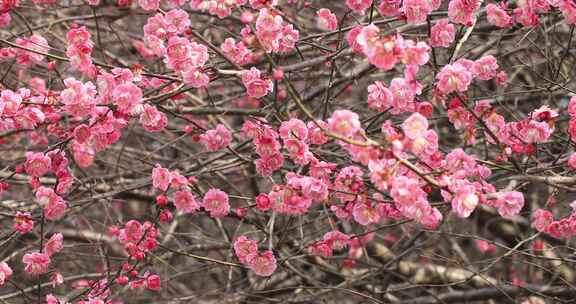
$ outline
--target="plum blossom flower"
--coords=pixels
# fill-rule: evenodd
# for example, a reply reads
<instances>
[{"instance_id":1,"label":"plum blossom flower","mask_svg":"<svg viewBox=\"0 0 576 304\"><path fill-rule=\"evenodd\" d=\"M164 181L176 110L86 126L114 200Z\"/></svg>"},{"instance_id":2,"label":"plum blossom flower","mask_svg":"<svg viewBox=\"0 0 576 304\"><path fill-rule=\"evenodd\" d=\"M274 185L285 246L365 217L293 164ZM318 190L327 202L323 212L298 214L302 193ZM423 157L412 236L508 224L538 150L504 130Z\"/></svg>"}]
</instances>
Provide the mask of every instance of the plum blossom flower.
<instances>
[{"instance_id":1,"label":"plum blossom flower","mask_svg":"<svg viewBox=\"0 0 576 304\"><path fill-rule=\"evenodd\" d=\"M254 55L253 52L248 49L244 42L240 41L237 44L233 38L226 38L220 47L223 53L227 58L240 65L244 65L249 63Z\"/></svg>"},{"instance_id":2,"label":"plum blossom flower","mask_svg":"<svg viewBox=\"0 0 576 304\"><path fill-rule=\"evenodd\" d=\"M169 170L165 168L158 164L157 163L155 167L152 171L152 177L153 187L160 190L165 191L167 191L168 187L169 187L172 180L172 176Z\"/></svg>"},{"instance_id":3,"label":"plum blossom flower","mask_svg":"<svg viewBox=\"0 0 576 304\"><path fill-rule=\"evenodd\" d=\"M120 112L128 114L135 110L137 106L142 103L142 91L139 87L132 83L126 83L117 86L114 90L112 94L113 99L117 108Z\"/></svg>"},{"instance_id":4,"label":"plum blossom flower","mask_svg":"<svg viewBox=\"0 0 576 304\"><path fill-rule=\"evenodd\" d=\"M452 201L452 208L456 215L462 218L467 218L474 211L477 206L479 202L479 198L477 194L474 186L468 183L463 183L455 186L455 195Z\"/></svg>"},{"instance_id":5,"label":"plum blossom flower","mask_svg":"<svg viewBox=\"0 0 576 304\"><path fill-rule=\"evenodd\" d=\"M45 153L39 152L34 153L29 151L26 155L26 160L24 165L26 173L34 177L38 177L42 176L50 171L51 165L51 159Z\"/></svg>"},{"instance_id":6,"label":"plum blossom flower","mask_svg":"<svg viewBox=\"0 0 576 304\"><path fill-rule=\"evenodd\" d=\"M346 5L352 10L357 13L364 14L364 11L369 8L372 4L373 0L346 0Z\"/></svg>"},{"instance_id":7,"label":"plum blossom flower","mask_svg":"<svg viewBox=\"0 0 576 304\"><path fill-rule=\"evenodd\" d=\"M1 263L0 261L0 287L4 285L9 280L13 273L12 269L11 269L7 263L2 261Z\"/></svg>"},{"instance_id":8,"label":"plum blossom flower","mask_svg":"<svg viewBox=\"0 0 576 304\"><path fill-rule=\"evenodd\" d=\"M147 11L155 11L159 9L160 5L160 0L139 0L138 3L142 9L146 10Z\"/></svg>"},{"instance_id":9,"label":"plum blossom flower","mask_svg":"<svg viewBox=\"0 0 576 304\"><path fill-rule=\"evenodd\" d=\"M408 138L413 139L417 139L423 137L425 132L428 130L428 120L423 116L419 113L414 113L404 121L402 125L402 129L404 133Z\"/></svg>"},{"instance_id":10,"label":"plum blossom flower","mask_svg":"<svg viewBox=\"0 0 576 304\"><path fill-rule=\"evenodd\" d=\"M93 148L89 145L85 144L81 144L75 141L74 141L71 148L74 159L76 163L79 167L86 168L92 165L94 161L95 152Z\"/></svg>"},{"instance_id":11,"label":"plum blossom flower","mask_svg":"<svg viewBox=\"0 0 576 304\"><path fill-rule=\"evenodd\" d=\"M196 212L200 208L200 204L196 200L196 199L190 190L186 189L174 192L174 204L177 210L185 214L192 214Z\"/></svg>"},{"instance_id":12,"label":"plum blossom flower","mask_svg":"<svg viewBox=\"0 0 576 304\"><path fill-rule=\"evenodd\" d=\"M378 223L380 221L381 217L377 209L371 206L366 202L360 202L355 204L352 213L355 221L361 225L365 226Z\"/></svg>"},{"instance_id":13,"label":"plum blossom flower","mask_svg":"<svg viewBox=\"0 0 576 304\"><path fill-rule=\"evenodd\" d=\"M442 47L446 48L450 46L450 44L454 41L455 37L455 26L450 23L448 19L441 19L436 22L431 28L431 34L430 45L433 47Z\"/></svg>"},{"instance_id":14,"label":"plum blossom flower","mask_svg":"<svg viewBox=\"0 0 576 304\"><path fill-rule=\"evenodd\" d=\"M161 290L161 280L160 276L156 275L150 275L148 276L147 276L145 285L148 290L157 291Z\"/></svg>"},{"instance_id":15,"label":"plum blossom flower","mask_svg":"<svg viewBox=\"0 0 576 304\"><path fill-rule=\"evenodd\" d=\"M317 25L321 30L330 31L335 31L338 27L338 21L336 15L332 13L329 9L323 8L318 10L316 14L318 18L317 19Z\"/></svg>"},{"instance_id":16,"label":"plum blossom flower","mask_svg":"<svg viewBox=\"0 0 576 304\"><path fill-rule=\"evenodd\" d=\"M232 141L232 136L229 130L222 124L218 124L215 129L206 131L205 133L200 136L200 140L205 146L208 150L212 152L217 151L229 145Z\"/></svg>"},{"instance_id":17,"label":"plum blossom flower","mask_svg":"<svg viewBox=\"0 0 576 304\"><path fill-rule=\"evenodd\" d=\"M73 78L68 78L63 81L66 87L60 94L61 101L64 105L64 110L74 116L81 117L94 113L97 102L96 97L96 87L90 82L83 83Z\"/></svg>"},{"instance_id":18,"label":"plum blossom flower","mask_svg":"<svg viewBox=\"0 0 576 304\"><path fill-rule=\"evenodd\" d=\"M532 227L536 229L537 231L541 232L545 232L550 225L554 220L553 216L551 212L543 209L536 209L532 214Z\"/></svg>"},{"instance_id":19,"label":"plum blossom flower","mask_svg":"<svg viewBox=\"0 0 576 304\"><path fill-rule=\"evenodd\" d=\"M491 55L487 55L475 61L472 68L472 71L475 77L482 80L489 80L495 77L497 73L498 67L497 61L495 57Z\"/></svg>"},{"instance_id":20,"label":"plum blossom flower","mask_svg":"<svg viewBox=\"0 0 576 304\"><path fill-rule=\"evenodd\" d=\"M51 238L44 244L43 251L44 252L50 257L63 249L63 235L60 233L56 233L51 236Z\"/></svg>"},{"instance_id":21,"label":"plum blossom flower","mask_svg":"<svg viewBox=\"0 0 576 304\"><path fill-rule=\"evenodd\" d=\"M32 253L28 253L23 256L22 260L25 264L25 271L30 274L35 275L39 275L47 272L49 263L50 263L50 259L49 255L45 253L34 252Z\"/></svg>"},{"instance_id":22,"label":"plum blossom flower","mask_svg":"<svg viewBox=\"0 0 576 304\"><path fill-rule=\"evenodd\" d=\"M501 192L497 193L496 206L500 215L503 217L511 217L516 215L520 212L524 205L524 197L521 192L513 191L509 191L507 192Z\"/></svg>"},{"instance_id":23,"label":"plum blossom flower","mask_svg":"<svg viewBox=\"0 0 576 304\"><path fill-rule=\"evenodd\" d=\"M362 129L358 114L348 110L338 110L333 112L332 116L328 120L328 128L333 132L342 136L351 137L357 133L358 131Z\"/></svg>"},{"instance_id":24,"label":"plum blossom flower","mask_svg":"<svg viewBox=\"0 0 576 304\"><path fill-rule=\"evenodd\" d=\"M427 17L432 11L431 1L423 0L404 0L402 9L407 18L407 22L415 24L422 23L426 21Z\"/></svg>"},{"instance_id":25,"label":"plum blossom flower","mask_svg":"<svg viewBox=\"0 0 576 304\"><path fill-rule=\"evenodd\" d=\"M428 52L430 51L430 47L424 42L415 42L411 40L406 40L404 43L404 51L401 58L403 63L407 65L418 65L420 66L426 64L429 60L429 56Z\"/></svg>"},{"instance_id":26,"label":"plum blossom flower","mask_svg":"<svg viewBox=\"0 0 576 304\"><path fill-rule=\"evenodd\" d=\"M139 122L143 125L144 129L150 132L158 132L164 130L168 123L168 120L165 114L159 111L155 106L149 105L144 105L143 110L140 116Z\"/></svg>"},{"instance_id":27,"label":"plum blossom flower","mask_svg":"<svg viewBox=\"0 0 576 304\"><path fill-rule=\"evenodd\" d=\"M258 246L256 241L250 239L246 236L242 235L235 240L234 245L234 250L236 255L239 259L241 263L246 264L254 257L258 254Z\"/></svg>"},{"instance_id":28,"label":"plum blossom flower","mask_svg":"<svg viewBox=\"0 0 576 304\"><path fill-rule=\"evenodd\" d=\"M182 76L185 83L190 86L196 88L206 88L208 87L210 82L210 78L207 73L203 72L201 69L197 68L192 68L190 69L182 72Z\"/></svg>"},{"instance_id":29,"label":"plum blossom flower","mask_svg":"<svg viewBox=\"0 0 576 304\"><path fill-rule=\"evenodd\" d=\"M15 215L14 220L13 227L15 231L17 231L22 234L25 234L33 230L34 226L34 222L30 213L28 212L23 212L17 211Z\"/></svg>"},{"instance_id":30,"label":"plum blossom flower","mask_svg":"<svg viewBox=\"0 0 576 304\"><path fill-rule=\"evenodd\" d=\"M279 134L282 139L295 139L303 141L306 141L308 137L308 129L305 123L301 119L293 118L287 121L283 121L279 129Z\"/></svg>"},{"instance_id":31,"label":"plum blossom flower","mask_svg":"<svg viewBox=\"0 0 576 304\"><path fill-rule=\"evenodd\" d=\"M576 170L576 153L572 153L567 162L568 166L573 170Z\"/></svg>"},{"instance_id":32,"label":"plum blossom flower","mask_svg":"<svg viewBox=\"0 0 576 304\"><path fill-rule=\"evenodd\" d=\"M465 92L468 88L472 80L473 76L472 72L463 65L458 63L450 64L443 67L440 72L436 76L437 81L438 79L437 87L440 92L447 94L454 92Z\"/></svg>"},{"instance_id":33,"label":"plum blossom flower","mask_svg":"<svg viewBox=\"0 0 576 304\"><path fill-rule=\"evenodd\" d=\"M20 46L40 52L48 53L49 46L47 40L43 37L37 34L35 34L27 38L18 38L14 41ZM21 65L26 66L30 66L38 64L43 60L45 56L43 55L28 51L28 50L18 48L14 50L16 58L16 62Z\"/></svg>"},{"instance_id":34,"label":"plum blossom flower","mask_svg":"<svg viewBox=\"0 0 576 304\"><path fill-rule=\"evenodd\" d=\"M467 26L472 25L475 10L479 7L480 3L478 0L450 0L448 8L448 15L451 22L461 24Z\"/></svg>"},{"instance_id":35,"label":"plum blossom flower","mask_svg":"<svg viewBox=\"0 0 576 304\"><path fill-rule=\"evenodd\" d=\"M327 232L323 237L323 241L327 243L331 248L333 250L341 250L349 246L350 244L350 237L347 235L339 231L335 230L333 231Z\"/></svg>"},{"instance_id":36,"label":"plum blossom flower","mask_svg":"<svg viewBox=\"0 0 576 304\"><path fill-rule=\"evenodd\" d=\"M255 98L260 98L266 96L268 93L273 91L273 85L271 80L267 79L263 79L261 76L261 72L257 68L253 67L251 69L243 72L242 77L242 81L246 89L249 96Z\"/></svg>"},{"instance_id":37,"label":"plum blossom flower","mask_svg":"<svg viewBox=\"0 0 576 304\"><path fill-rule=\"evenodd\" d=\"M378 110L379 112L383 112L389 108L390 108L393 102L394 96L390 89L385 86L381 81L377 81L367 87L368 93L368 98L367 102L369 107Z\"/></svg>"},{"instance_id":38,"label":"plum blossom flower","mask_svg":"<svg viewBox=\"0 0 576 304\"><path fill-rule=\"evenodd\" d=\"M272 251L268 250L261 253L259 253L252 257L248 262L250 268L255 274L259 276L266 277L271 276L277 268L277 264L276 259Z\"/></svg>"},{"instance_id":39,"label":"plum blossom flower","mask_svg":"<svg viewBox=\"0 0 576 304\"><path fill-rule=\"evenodd\" d=\"M510 27L513 23L512 17L503 9L501 5L491 3L487 5L486 4L487 19L490 24L503 28Z\"/></svg>"},{"instance_id":40,"label":"plum blossom flower","mask_svg":"<svg viewBox=\"0 0 576 304\"><path fill-rule=\"evenodd\" d=\"M380 3L377 8L379 13L384 16L391 17L396 16L400 14L401 5L402 1L400 0L381 0Z\"/></svg>"},{"instance_id":41,"label":"plum blossom flower","mask_svg":"<svg viewBox=\"0 0 576 304\"><path fill-rule=\"evenodd\" d=\"M202 203L202 207L209 212L211 217L216 218L221 218L225 216L229 213L230 209L229 199L227 194L223 191L219 189L212 188L205 193Z\"/></svg>"}]
</instances>

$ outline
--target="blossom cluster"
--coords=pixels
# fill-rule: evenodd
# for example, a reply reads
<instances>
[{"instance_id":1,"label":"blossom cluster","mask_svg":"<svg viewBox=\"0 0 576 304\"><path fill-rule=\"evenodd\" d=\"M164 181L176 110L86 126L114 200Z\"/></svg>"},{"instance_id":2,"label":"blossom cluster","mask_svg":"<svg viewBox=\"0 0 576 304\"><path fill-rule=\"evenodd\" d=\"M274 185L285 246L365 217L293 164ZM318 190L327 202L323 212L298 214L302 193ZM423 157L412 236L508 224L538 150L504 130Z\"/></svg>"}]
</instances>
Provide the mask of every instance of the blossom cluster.
<instances>
[{"instance_id":1,"label":"blossom cluster","mask_svg":"<svg viewBox=\"0 0 576 304\"><path fill-rule=\"evenodd\" d=\"M240 262L248 266L257 276L267 277L273 274L277 267L277 262L273 252L271 250L259 251L257 242L243 235L234 240L234 251Z\"/></svg>"}]
</instances>

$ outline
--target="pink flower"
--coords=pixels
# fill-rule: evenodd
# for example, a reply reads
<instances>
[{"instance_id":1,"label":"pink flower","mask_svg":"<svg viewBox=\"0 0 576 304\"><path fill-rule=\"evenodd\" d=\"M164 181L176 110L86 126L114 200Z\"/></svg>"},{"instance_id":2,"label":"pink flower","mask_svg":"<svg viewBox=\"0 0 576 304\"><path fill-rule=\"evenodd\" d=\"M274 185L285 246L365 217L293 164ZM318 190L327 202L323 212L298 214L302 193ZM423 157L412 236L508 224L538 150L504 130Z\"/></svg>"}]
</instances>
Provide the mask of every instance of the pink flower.
<instances>
[{"instance_id":1,"label":"pink flower","mask_svg":"<svg viewBox=\"0 0 576 304\"><path fill-rule=\"evenodd\" d=\"M331 248L333 250L341 250L349 246L350 244L350 237L347 235L339 231L335 230L336 231L331 231L326 233L323 237L323 241L327 243Z\"/></svg>"},{"instance_id":2,"label":"pink flower","mask_svg":"<svg viewBox=\"0 0 576 304\"><path fill-rule=\"evenodd\" d=\"M264 212L270 210L271 206L271 202L270 199L266 193L261 193L255 198L257 210L264 211Z\"/></svg>"},{"instance_id":3,"label":"pink flower","mask_svg":"<svg viewBox=\"0 0 576 304\"><path fill-rule=\"evenodd\" d=\"M117 108L119 112L129 114L139 105L142 103L142 91L139 87L132 83L125 83L120 85L115 88L112 94L113 99Z\"/></svg>"},{"instance_id":4,"label":"pink flower","mask_svg":"<svg viewBox=\"0 0 576 304\"><path fill-rule=\"evenodd\" d=\"M576 170L576 153L572 153L570 157L567 162L568 166L573 170Z\"/></svg>"},{"instance_id":5,"label":"pink flower","mask_svg":"<svg viewBox=\"0 0 576 304\"><path fill-rule=\"evenodd\" d=\"M54 233L51 238L44 244L43 251L44 252L50 257L63 249L63 235L60 233Z\"/></svg>"},{"instance_id":6,"label":"pink flower","mask_svg":"<svg viewBox=\"0 0 576 304\"><path fill-rule=\"evenodd\" d=\"M399 15L402 1L400 0L381 0L379 5L377 8L379 13L384 16L389 17L391 17Z\"/></svg>"},{"instance_id":7,"label":"pink flower","mask_svg":"<svg viewBox=\"0 0 576 304\"><path fill-rule=\"evenodd\" d=\"M22 234L25 234L33 230L34 226L34 222L30 213L28 212L23 212L17 211L15 216L14 218L13 229L18 232Z\"/></svg>"},{"instance_id":8,"label":"pink flower","mask_svg":"<svg viewBox=\"0 0 576 304\"><path fill-rule=\"evenodd\" d=\"M34 252L32 253L28 253L24 255L22 261L26 264L25 269L26 272L33 275L39 275L48 272L48 266L50 262L50 256L45 253Z\"/></svg>"},{"instance_id":9,"label":"pink flower","mask_svg":"<svg viewBox=\"0 0 576 304\"><path fill-rule=\"evenodd\" d=\"M576 5L573 1L567 0L563 0L559 1L559 8L562 12L565 19L566 24L571 25L572 25L576 24Z\"/></svg>"},{"instance_id":10,"label":"pink flower","mask_svg":"<svg viewBox=\"0 0 576 304\"><path fill-rule=\"evenodd\" d=\"M335 31L338 27L338 21L336 15L332 13L329 9L323 8L318 10L316 14L318 18L317 21L317 25L321 30L330 31Z\"/></svg>"},{"instance_id":11,"label":"pink flower","mask_svg":"<svg viewBox=\"0 0 576 304\"><path fill-rule=\"evenodd\" d=\"M542 209L535 209L532 215L532 227L536 229L537 231L542 232L547 231L548 228L553 221L554 221L552 213L546 210Z\"/></svg>"},{"instance_id":12,"label":"pink flower","mask_svg":"<svg viewBox=\"0 0 576 304\"><path fill-rule=\"evenodd\" d=\"M404 0L402 8L407 19L407 22L415 24L422 23L426 21L427 17L432 11L432 9L430 1L424 0Z\"/></svg>"},{"instance_id":13,"label":"pink flower","mask_svg":"<svg viewBox=\"0 0 576 304\"><path fill-rule=\"evenodd\" d=\"M148 290L157 291L161 290L161 280L160 276L156 275L149 275L146 279L146 287Z\"/></svg>"},{"instance_id":14,"label":"pink flower","mask_svg":"<svg viewBox=\"0 0 576 304\"><path fill-rule=\"evenodd\" d=\"M61 303L59 299L58 301L58 297L57 299L53 294L48 294L46 297L46 303L49 304L59 304Z\"/></svg>"},{"instance_id":15,"label":"pink flower","mask_svg":"<svg viewBox=\"0 0 576 304\"><path fill-rule=\"evenodd\" d=\"M309 177L305 177L300 180L302 180L302 192L304 196L309 198L316 202L321 202L327 199L329 194L328 185L323 181L319 179Z\"/></svg>"},{"instance_id":16,"label":"pink flower","mask_svg":"<svg viewBox=\"0 0 576 304\"><path fill-rule=\"evenodd\" d=\"M480 2L477 0L451 0L448 7L448 15L451 22L465 25L466 26L471 26L473 21L474 12L479 6Z\"/></svg>"},{"instance_id":17,"label":"pink flower","mask_svg":"<svg viewBox=\"0 0 576 304\"><path fill-rule=\"evenodd\" d=\"M501 192L497 193L497 199L496 204L499 214L503 217L511 217L517 215L521 210L524 205L524 198L522 192L512 191L507 192Z\"/></svg>"},{"instance_id":18,"label":"pink flower","mask_svg":"<svg viewBox=\"0 0 576 304\"><path fill-rule=\"evenodd\" d=\"M360 202L355 204L352 213L355 221L364 226L372 224L376 224L380 221L381 217L377 209L372 207L369 203Z\"/></svg>"},{"instance_id":19,"label":"pink flower","mask_svg":"<svg viewBox=\"0 0 576 304\"><path fill-rule=\"evenodd\" d=\"M158 10L160 5L160 1L158 0L138 0L138 3L142 9L146 10L147 11L154 11Z\"/></svg>"},{"instance_id":20,"label":"pink flower","mask_svg":"<svg viewBox=\"0 0 576 304\"><path fill-rule=\"evenodd\" d=\"M159 111L155 106L149 105L144 105L143 110L140 116L139 122L143 125L144 129L150 132L159 132L165 129L168 123L168 120L165 114Z\"/></svg>"},{"instance_id":21,"label":"pink flower","mask_svg":"<svg viewBox=\"0 0 576 304\"><path fill-rule=\"evenodd\" d=\"M509 27L513 24L512 17L498 4L491 3L487 5L486 4L487 19L490 24L503 28Z\"/></svg>"},{"instance_id":22,"label":"pink flower","mask_svg":"<svg viewBox=\"0 0 576 304\"><path fill-rule=\"evenodd\" d=\"M41 152L31 153L33 152L27 152L26 156L26 160L24 165L26 173L34 177L39 177L44 175L50 171L51 165L51 160L48 156Z\"/></svg>"},{"instance_id":23,"label":"pink flower","mask_svg":"<svg viewBox=\"0 0 576 304\"><path fill-rule=\"evenodd\" d=\"M190 26L191 22L190 18L187 12L181 9L172 9L166 13L164 17L166 21L167 25L167 31L171 33L177 34L181 34L185 32ZM151 0L156 1L158 0Z\"/></svg>"},{"instance_id":24,"label":"pink flower","mask_svg":"<svg viewBox=\"0 0 576 304\"><path fill-rule=\"evenodd\" d=\"M482 80L489 80L495 77L497 73L498 67L497 61L495 57L491 55L487 55L475 61L473 66L472 71L475 77Z\"/></svg>"},{"instance_id":25,"label":"pink flower","mask_svg":"<svg viewBox=\"0 0 576 304\"><path fill-rule=\"evenodd\" d=\"M255 161L256 170L260 175L265 176L271 176L273 172L277 171L283 166L284 162L284 156L280 153L274 153L272 154L263 156Z\"/></svg>"},{"instance_id":26,"label":"pink flower","mask_svg":"<svg viewBox=\"0 0 576 304\"><path fill-rule=\"evenodd\" d=\"M249 96L255 98L260 98L266 96L268 93L273 91L273 86L272 81L263 79L261 76L261 72L257 68L253 67L251 69L243 72L242 77L242 81L246 89Z\"/></svg>"},{"instance_id":27,"label":"pink flower","mask_svg":"<svg viewBox=\"0 0 576 304\"><path fill-rule=\"evenodd\" d=\"M258 246L256 241L251 240L243 235L238 237L234 243L234 250L236 255L239 259L241 263L246 264L253 258L258 254Z\"/></svg>"},{"instance_id":28,"label":"pink flower","mask_svg":"<svg viewBox=\"0 0 576 304\"><path fill-rule=\"evenodd\" d=\"M455 38L455 26L450 23L448 19L441 19L436 22L431 28L431 34L430 45L433 47L441 47L448 48Z\"/></svg>"},{"instance_id":29,"label":"pink flower","mask_svg":"<svg viewBox=\"0 0 576 304\"><path fill-rule=\"evenodd\" d=\"M496 247L495 245L488 242L484 240L476 239L474 242L477 248L480 252L481 253L485 254L486 253L495 252L497 248Z\"/></svg>"},{"instance_id":30,"label":"pink flower","mask_svg":"<svg viewBox=\"0 0 576 304\"><path fill-rule=\"evenodd\" d=\"M9 280L13 273L12 269L11 269L7 263L2 261L1 263L0 261L0 287L4 285Z\"/></svg>"},{"instance_id":31,"label":"pink flower","mask_svg":"<svg viewBox=\"0 0 576 304\"><path fill-rule=\"evenodd\" d=\"M310 254L313 255L321 256L327 258L332 256L333 254L332 248L324 241L318 241L310 246L309 251Z\"/></svg>"},{"instance_id":32,"label":"pink flower","mask_svg":"<svg viewBox=\"0 0 576 304\"><path fill-rule=\"evenodd\" d=\"M380 81L377 81L367 87L368 93L368 107L375 109L380 112L384 112L386 110L391 107L394 97L391 91Z\"/></svg>"},{"instance_id":33,"label":"pink flower","mask_svg":"<svg viewBox=\"0 0 576 304\"><path fill-rule=\"evenodd\" d=\"M158 164L157 163L155 167L152 171L152 177L153 187L157 189L159 189L163 191L167 191L168 187L169 187L172 180L172 176L169 170L164 168Z\"/></svg>"},{"instance_id":34,"label":"pink flower","mask_svg":"<svg viewBox=\"0 0 576 304\"><path fill-rule=\"evenodd\" d=\"M54 221L58 220L63 217L66 211L67 206L66 202L61 199L57 199L59 200L54 200L50 202L49 203L44 209L44 215L47 220Z\"/></svg>"},{"instance_id":35,"label":"pink flower","mask_svg":"<svg viewBox=\"0 0 576 304\"><path fill-rule=\"evenodd\" d=\"M20 46L40 52L48 53L49 46L45 38L39 35L35 34L27 38L18 38L14 41ZM16 48L14 52L18 64L26 66L30 66L38 64L43 60L45 56L40 54L34 53L27 50Z\"/></svg>"},{"instance_id":36,"label":"pink flower","mask_svg":"<svg viewBox=\"0 0 576 304\"><path fill-rule=\"evenodd\" d=\"M346 0L346 5L352 10L357 13L364 14L364 11L369 8L372 4L373 0Z\"/></svg>"},{"instance_id":37,"label":"pink flower","mask_svg":"<svg viewBox=\"0 0 576 304\"><path fill-rule=\"evenodd\" d=\"M327 123L323 121L319 120L315 120L317 121L309 121L307 124L309 142L313 145L322 145L328 142L328 138L322 128L326 129L327 127Z\"/></svg>"},{"instance_id":38,"label":"pink flower","mask_svg":"<svg viewBox=\"0 0 576 304\"><path fill-rule=\"evenodd\" d=\"M176 71L181 72L187 70L191 68L191 43L189 39L177 36L173 36L169 38L166 48L165 61L167 67Z\"/></svg>"},{"instance_id":39,"label":"pink flower","mask_svg":"<svg viewBox=\"0 0 576 304\"><path fill-rule=\"evenodd\" d=\"M424 42L419 42L417 43L411 40L406 40L404 43L404 52L402 55L402 62L407 65L420 65L418 66L424 65L428 62L429 58L429 53L430 47Z\"/></svg>"},{"instance_id":40,"label":"pink flower","mask_svg":"<svg viewBox=\"0 0 576 304\"><path fill-rule=\"evenodd\" d=\"M93 63L91 55L93 47L93 44L91 40L91 35L84 26L80 27L75 27L68 31L66 37L68 44L66 54L70 59L70 63L72 68L81 72L91 78L95 77L97 70Z\"/></svg>"},{"instance_id":41,"label":"pink flower","mask_svg":"<svg viewBox=\"0 0 576 304\"><path fill-rule=\"evenodd\" d=\"M268 250L256 255L249 260L248 264L253 271L259 276L267 277L273 274L277 267L276 260L272 251Z\"/></svg>"},{"instance_id":42,"label":"pink flower","mask_svg":"<svg viewBox=\"0 0 576 304\"><path fill-rule=\"evenodd\" d=\"M120 241L125 242L139 242L142 238L144 234L144 229L141 223L135 220L130 220L124 225L124 229L122 229L119 237Z\"/></svg>"},{"instance_id":43,"label":"pink flower","mask_svg":"<svg viewBox=\"0 0 576 304\"><path fill-rule=\"evenodd\" d=\"M82 144L86 144L89 139L91 135L90 127L88 126L89 125L81 124L74 129L74 140L79 143Z\"/></svg>"},{"instance_id":44,"label":"pink flower","mask_svg":"<svg viewBox=\"0 0 576 304\"><path fill-rule=\"evenodd\" d=\"M190 69L182 72L182 76L185 83L190 86L194 88L206 88L209 86L210 78L206 73L197 68L192 68Z\"/></svg>"},{"instance_id":45,"label":"pink flower","mask_svg":"<svg viewBox=\"0 0 576 304\"><path fill-rule=\"evenodd\" d=\"M469 217L479 203L479 198L476 194L476 190L474 186L466 182L455 186L455 195L452 201L452 208L456 215L462 218L466 218Z\"/></svg>"},{"instance_id":46,"label":"pink flower","mask_svg":"<svg viewBox=\"0 0 576 304\"><path fill-rule=\"evenodd\" d=\"M363 26L357 26L348 32L347 37L347 41L350 47L354 53L361 53L362 51L362 46L358 43L357 39L359 34L362 32Z\"/></svg>"},{"instance_id":47,"label":"pink flower","mask_svg":"<svg viewBox=\"0 0 576 304\"><path fill-rule=\"evenodd\" d=\"M93 148L86 144L81 144L75 141L74 141L71 148L74 159L76 163L79 167L86 168L92 165L94 161L95 152Z\"/></svg>"},{"instance_id":48,"label":"pink flower","mask_svg":"<svg viewBox=\"0 0 576 304\"><path fill-rule=\"evenodd\" d=\"M209 212L211 217L216 218L221 218L227 215L230 210L229 199L227 194L219 189L212 188L206 192L203 199L202 206L205 210Z\"/></svg>"},{"instance_id":49,"label":"pink flower","mask_svg":"<svg viewBox=\"0 0 576 304\"><path fill-rule=\"evenodd\" d=\"M212 152L217 151L229 145L232 141L232 136L229 130L222 124L218 124L215 129L206 131L207 132L200 136L200 140L205 146L208 150Z\"/></svg>"},{"instance_id":50,"label":"pink flower","mask_svg":"<svg viewBox=\"0 0 576 304\"><path fill-rule=\"evenodd\" d=\"M436 76L437 81L438 79L437 88L443 93L448 94L454 92L465 92L468 88L472 80L473 76L470 70L464 66L455 62L454 64L450 65L450 64L443 67L440 72Z\"/></svg>"},{"instance_id":51,"label":"pink flower","mask_svg":"<svg viewBox=\"0 0 576 304\"><path fill-rule=\"evenodd\" d=\"M36 202L42 207L46 207L50 202L61 199L58 195L56 195L53 189L44 186L40 186L40 187L36 189L35 198L36 196Z\"/></svg>"},{"instance_id":52,"label":"pink flower","mask_svg":"<svg viewBox=\"0 0 576 304\"><path fill-rule=\"evenodd\" d=\"M288 152L290 158L297 164L302 165L306 165L314 158L313 154L309 151L309 147L305 142L295 139L288 139L284 141L284 146Z\"/></svg>"},{"instance_id":53,"label":"pink flower","mask_svg":"<svg viewBox=\"0 0 576 304\"><path fill-rule=\"evenodd\" d=\"M11 15L8 13L0 13L0 28L6 28L10 25L11 19Z\"/></svg>"},{"instance_id":54,"label":"pink flower","mask_svg":"<svg viewBox=\"0 0 576 304\"><path fill-rule=\"evenodd\" d=\"M220 47L227 58L240 65L244 65L250 62L252 58L253 54L242 41L236 43L233 38L226 38Z\"/></svg>"},{"instance_id":55,"label":"pink flower","mask_svg":"<svg viewBox=\"0 0 576 304\"><path fill-rule=\"evenodd\" d=\"M348 110L336 110L328 120L328 126L329 130L339 135L347 137L351 137L355 135L359 131L362 129L358 114Z\"/></svg>"},{"instance_id":56,"label":"pink flower","mask_svg":"<svg viewBox=\"0 0 576 304\"><path fill-rule=\"evenodd\" d=\"M404 121L402 125L402 129L405 135L409 138L414 140L423 137L425 133L428 129L428 120L423 116L419 113L414 113Z\"/></svg>"},{"instance_id":57,"label":"pink flower","mask_svg":"<svg viewBox=\"0 0 576 304\"><path fill-rule=\"evenodd\" d=\"M185 214L192 214L196 212L200 207L200 206L193 194L189 190L185 189L174 193L174 204L177 210Z\"/></svg>"},{"instance_id":58,"label":"pink flower","mask_svg":"<svg viewBox=\"0 0 576 304\"><path fill-rule=\"evenodd\" d=\"M293 118L288 121L283 121L279 129L279 134L282 139L295 139L303 141L306 141L308 137L308 129L305 123L301 119Z\"/></svg>"}]
</instances>

